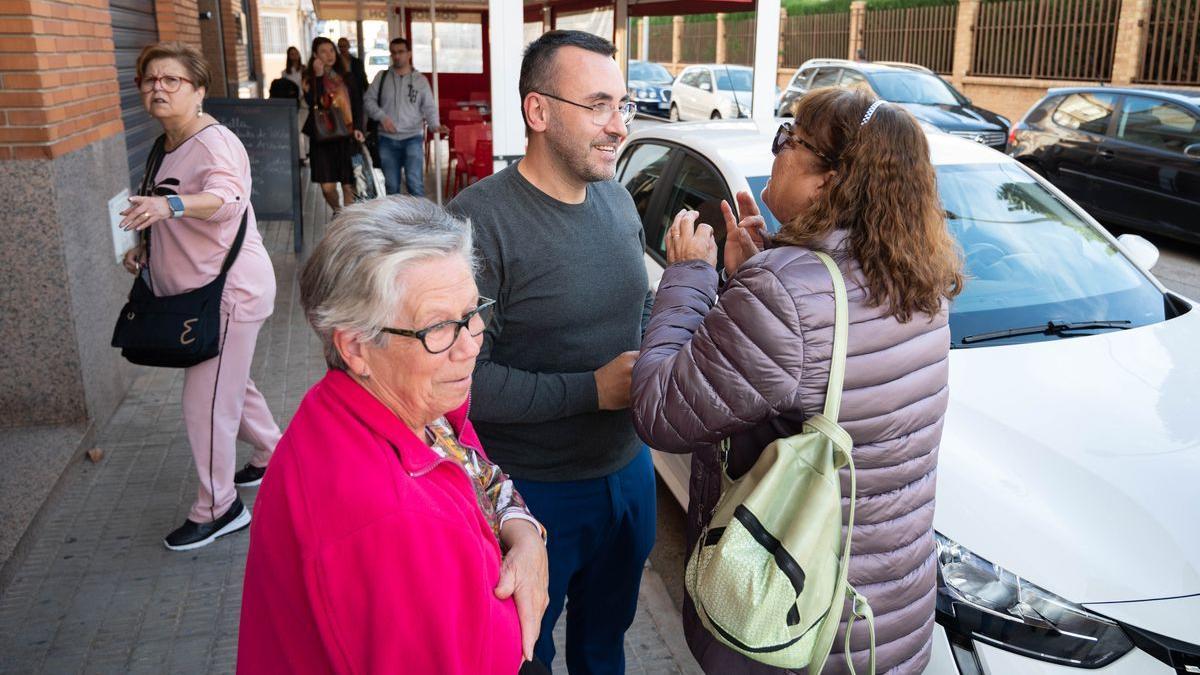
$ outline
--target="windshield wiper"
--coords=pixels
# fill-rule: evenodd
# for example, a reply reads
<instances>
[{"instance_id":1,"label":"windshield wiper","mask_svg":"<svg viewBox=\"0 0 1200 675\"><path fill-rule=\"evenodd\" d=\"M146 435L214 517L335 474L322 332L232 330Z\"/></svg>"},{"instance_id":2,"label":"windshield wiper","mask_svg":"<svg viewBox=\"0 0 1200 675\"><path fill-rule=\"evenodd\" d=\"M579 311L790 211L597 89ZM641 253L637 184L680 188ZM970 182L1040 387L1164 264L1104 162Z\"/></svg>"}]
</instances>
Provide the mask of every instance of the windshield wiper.
<instances>
[{"instance_id":1,"label":"windshield wiper","mask_svg":"<svg viewBox=\"0 0 1200 675\"><path fill-rule=\"evenodd\" d=\"M1052 335L1061 335L1068 332L1083 330L1100 329L1125 329L1132 328L1132 322L1127 320L1107 321L1062 322L1051 320L1042 325L1016 328L988 332L962 337L961 344L970 344L999 339L1037 334Z\"/></svg>"}]
</instances>

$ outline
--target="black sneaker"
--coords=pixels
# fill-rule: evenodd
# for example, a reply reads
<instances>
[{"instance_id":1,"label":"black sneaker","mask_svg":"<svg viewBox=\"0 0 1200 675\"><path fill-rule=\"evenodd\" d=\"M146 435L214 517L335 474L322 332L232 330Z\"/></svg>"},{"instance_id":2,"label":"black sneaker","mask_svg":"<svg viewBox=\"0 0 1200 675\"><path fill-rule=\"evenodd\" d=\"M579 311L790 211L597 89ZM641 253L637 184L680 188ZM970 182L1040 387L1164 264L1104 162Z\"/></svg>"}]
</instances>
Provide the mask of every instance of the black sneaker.
<instances>
[{"instance_id":1,"label":"black sneaker","mask_svg":"<svg viewBox=\"0 0 1200 675\"><path fill-rule=\"evenodd\" d=\"M258 486L261 482L267 467L256 467L248 462L243 468L235 473L234 478L234 484L238 487L249 487Z\"/></svg>"},{"instance_id":2,"label":"black sneaker","mask_svg":"<svg viewBox=\"0 0 1200 675\"><path fill-rule=\"evenodd\" d=\"M186 551L206 546L220 537L245 528L250 524L251 514L238 497L224 516L210 523L198 523L188 520L181 526L168 535L163 541L166 548L175 551Z\"/></svg>"}]
</instances>

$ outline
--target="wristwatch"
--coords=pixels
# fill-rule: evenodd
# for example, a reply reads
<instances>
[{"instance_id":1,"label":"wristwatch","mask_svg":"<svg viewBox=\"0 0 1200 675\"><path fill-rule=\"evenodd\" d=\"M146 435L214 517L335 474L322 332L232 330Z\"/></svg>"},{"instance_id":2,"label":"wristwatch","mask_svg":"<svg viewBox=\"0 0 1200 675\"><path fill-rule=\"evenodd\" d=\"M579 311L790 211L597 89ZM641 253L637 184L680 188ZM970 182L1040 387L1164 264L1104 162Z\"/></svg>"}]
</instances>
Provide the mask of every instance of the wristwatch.
<instances>
[{"instance_id":1,"label":"wristwatch","mask_svg":"<svg viewBox=\"0 0 1200 675\"><path fill-rule=\"evenodd\" d=\"M180 197L176 195L168 195L166 198L168 205L171 210L171 218L177 218L183 216L185 209L184 203Z\"/></svg>"}]
</instances>

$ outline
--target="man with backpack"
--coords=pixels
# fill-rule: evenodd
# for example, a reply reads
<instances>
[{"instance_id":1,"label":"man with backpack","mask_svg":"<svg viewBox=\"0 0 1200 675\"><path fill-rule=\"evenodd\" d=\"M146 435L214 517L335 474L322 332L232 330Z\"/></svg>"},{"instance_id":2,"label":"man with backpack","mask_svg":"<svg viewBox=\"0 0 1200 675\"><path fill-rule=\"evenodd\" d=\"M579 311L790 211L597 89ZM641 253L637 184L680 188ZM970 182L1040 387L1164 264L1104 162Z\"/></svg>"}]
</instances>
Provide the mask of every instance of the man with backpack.
<instances>
[{"instance_id":1,"label":"man with backpack","mask_svg":"<svg viewBox=\"0 0 1200 675\"><path fill-rule=\"evenodd\" d=\"M425 195L424 182L424 153L425 125L439 128L442 133L448 131L440 124L438 108L429 83L425 76L413 68L408 41L402 37L390 41L391 68L380 72L370 84L364 101L367 116L378 124L378 152L387 194L400 194L402 174L409 195L421 197Z\"/></svg>"}]
</instances>

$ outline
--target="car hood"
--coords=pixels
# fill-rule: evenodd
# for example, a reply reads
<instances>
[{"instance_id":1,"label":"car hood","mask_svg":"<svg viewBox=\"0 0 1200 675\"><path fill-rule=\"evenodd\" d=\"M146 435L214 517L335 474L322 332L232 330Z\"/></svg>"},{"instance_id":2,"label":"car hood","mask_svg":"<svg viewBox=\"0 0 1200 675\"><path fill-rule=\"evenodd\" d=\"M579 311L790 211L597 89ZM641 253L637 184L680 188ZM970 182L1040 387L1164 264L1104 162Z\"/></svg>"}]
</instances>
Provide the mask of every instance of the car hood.
<instances>
[{"instance_id":1,"label":"car hood","mask_svg":"<svg viewBox=\"0 0 1200 675\"><path fill-rule=\"evenodd\" d=\"M942 129L949 130L1003 130L1003 126L999 119L993 114L983 114L986 112L963 106L955 105L937 105L913 103L902 103L901 105L912 113L917 118L928 122Z\"/></svg>"},{"instance_id":2,"label":"car hood","mask_svg":"<svg viewBox=\"0 0 1200 675\"><path fill-rule=\"evenodd\" d=\"M953 350L951 358L950 398L940 455L935 528L978 555L1043 588L1077 603L1122 602L1200 594L1200 350L1200 307L1187 314L1159 324L1104 334L1025 344Z\"/></svg>"},{"instance_id":3,"label":"car hood","mask_svg":"<svg viewBox=\"0 0 1200 675\"><path fill-rule=\"evenodd\" d=\"M1155 633L1200 646L1200 595L1186 597L1140 602L1112 603L1098 603L1088 604L1087 608L1111 619Z\"/></svg>"},{"instance_id":4,"label":"car hood","mask_svg":"<svg viewBox=\"0 0 1200 675\"><path fill-rule=\"evenodd\" d=\"M644 88L648 88L669 89L673 83L672 81L658 82L652 82L640 80L629 80L627 86L629 89Z\"/></svg>"}]
</instances>

